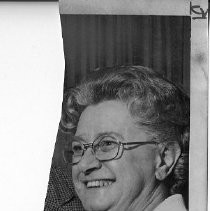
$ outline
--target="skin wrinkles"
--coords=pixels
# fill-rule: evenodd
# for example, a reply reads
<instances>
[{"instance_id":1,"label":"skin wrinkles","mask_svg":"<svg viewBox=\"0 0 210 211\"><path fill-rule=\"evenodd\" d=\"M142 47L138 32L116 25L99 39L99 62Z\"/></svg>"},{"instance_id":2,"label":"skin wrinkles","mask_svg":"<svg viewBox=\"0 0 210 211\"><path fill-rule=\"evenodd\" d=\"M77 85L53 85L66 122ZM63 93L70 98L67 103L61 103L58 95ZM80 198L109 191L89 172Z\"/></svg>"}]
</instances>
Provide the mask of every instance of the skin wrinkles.
<instances>
[{"instance_id":1,"label":"skin wrinkles","mask_svg":"<svg viewBox=\"0 0 210 211\"><path fill-rule=\"evenodd\" d=\"M155 145L143 145L131 150L125 150L121 158L119 159L103 162L98 161L93 154L92 149L88 148L85 152L80 162L72 167L72 173L75 189L86 210L95 211L129 211L142 210L150 211L160 203L165 197L165 190L163 186L158 183L155 177L157 149ZM118 101L105 101L97 105L87 107L80 116L75 136L84 139L88 143L92 143L99 135L107 133L120 134L120 141L124 142L141 141L148 141L150 138L145 130L138 128L134 123L125 104ZM94 179L106 179L115 180L110 186L101 188L90 188L88 189L82 181Z\"/></svg>"}]
</instances>

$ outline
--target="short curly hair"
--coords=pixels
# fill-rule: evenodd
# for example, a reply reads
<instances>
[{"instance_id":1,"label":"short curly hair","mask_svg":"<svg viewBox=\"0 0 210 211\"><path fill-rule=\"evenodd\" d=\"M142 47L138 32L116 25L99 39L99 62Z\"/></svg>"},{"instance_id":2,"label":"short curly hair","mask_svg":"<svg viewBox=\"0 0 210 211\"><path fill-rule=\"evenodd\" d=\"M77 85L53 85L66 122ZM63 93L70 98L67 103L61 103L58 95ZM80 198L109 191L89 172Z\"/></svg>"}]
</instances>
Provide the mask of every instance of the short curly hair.
<instances>
[{"instance_id":1,"label":"short curly hair","mask_svg":"<svg viewBox=\"0 0 210 211\"><path fill-rule=\"evenodd\" d=\"M119 100L127 104L130 113L137 125L145 126L159 143L168 140L173 140L178 142L181 148L181 155L178 160L174 169L165 182L169 189L171 194L182 193L188 186L188 170L189 148L189 136L190 114L190 101L188 96L178 87L152 70L148 68L140 66L122 66L120 67L107 68L95 72L75 88L69 90L65 95L63 103L63 111L60 126L63 130L69 130L74 134L81 114L86 107L90 105L95 105L101 102L109 100Z\"/></svg>"}]
</instances>

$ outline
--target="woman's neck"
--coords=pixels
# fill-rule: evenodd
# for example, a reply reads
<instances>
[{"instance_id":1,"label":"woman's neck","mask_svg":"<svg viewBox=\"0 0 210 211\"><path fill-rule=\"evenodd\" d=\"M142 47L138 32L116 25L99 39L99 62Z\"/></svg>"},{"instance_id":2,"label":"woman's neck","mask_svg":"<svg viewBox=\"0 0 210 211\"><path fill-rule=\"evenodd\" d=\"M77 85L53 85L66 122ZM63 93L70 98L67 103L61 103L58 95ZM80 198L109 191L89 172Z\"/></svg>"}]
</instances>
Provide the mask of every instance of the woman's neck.
<instances>
[{"instance_id":1,"label":"woman's neck","mask_svg":"<svg viewBox=\"0 0 210 211\"><path fill-rule=\"evenodd\" d=\"M164 200L168 197L168 192L164 185L162 184L158 184L152 191L148 193L144 192L141 193L139 197L135 199L131 205L127 210L128 211L152 211Z\"/></svg>"}]
</instances>

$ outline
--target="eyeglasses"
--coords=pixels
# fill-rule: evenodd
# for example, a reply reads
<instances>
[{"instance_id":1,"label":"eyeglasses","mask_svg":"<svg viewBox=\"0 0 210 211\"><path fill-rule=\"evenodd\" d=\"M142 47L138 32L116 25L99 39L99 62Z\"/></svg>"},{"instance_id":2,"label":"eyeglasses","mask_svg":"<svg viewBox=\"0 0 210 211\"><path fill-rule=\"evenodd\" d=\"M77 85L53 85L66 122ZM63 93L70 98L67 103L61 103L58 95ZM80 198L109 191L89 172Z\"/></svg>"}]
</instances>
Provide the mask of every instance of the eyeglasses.
<instances>
[{"instance_id":1,"label":"eyeglasses","mask_svg":"<svg viewBox=\"0 0 210 211\"><path fill-rule=\"evenodd\" d=\"M82 143L79 141L73 141L72 144L72 149L67 149L63 151L63 157L65 162L74 165L79 163L83 156L85 152L88 148L92 148L94 154L96 159L100 161L109 161L111 160L120 158L122 155L124 150L130 150L142 145L151 144L158 144L158 143L154 141L140 142L121 142L117 139L115 137L109 136L104 136L96 139L94 142L86 144ZM135 146L131 147L126 148L126 146L130 146L130 145L134 145Z\"/></svg>"}]
</instances>

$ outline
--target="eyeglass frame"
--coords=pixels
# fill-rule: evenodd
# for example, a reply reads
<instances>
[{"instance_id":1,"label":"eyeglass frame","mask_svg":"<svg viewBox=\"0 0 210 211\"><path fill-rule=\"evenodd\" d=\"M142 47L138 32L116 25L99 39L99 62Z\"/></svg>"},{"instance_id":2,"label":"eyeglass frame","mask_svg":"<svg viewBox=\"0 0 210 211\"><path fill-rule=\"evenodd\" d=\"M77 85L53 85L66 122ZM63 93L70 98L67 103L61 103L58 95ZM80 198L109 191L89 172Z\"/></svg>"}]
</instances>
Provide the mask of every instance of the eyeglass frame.
<instances>
[{"instance_id":1,"label":"eyeglass frame","mask_svg":"<svg viewBox=\"0 0 210 211\"><path fill-rule=\"evenodd\" d=\"M118 145L118 150L116 154L117 155L110 159L100 159L96 157L95 151L93 147L95 146L93 145L97 140L98 142L98 138L96 139L91 143L82 143L80 142L81 145L83 145L83 151L81 157L78 162L74 163L73 162L71 163L66 160L64 152L65 153L67 151L74 152L71 150L63 150L62 152L64 161L69 164L72 165L77 165L82 159L82 158L87 150L88 148L92 148L92 149L94 153L95 158L101 162L103 162L113 160L117 158L120 150L120 146L122 146L122 148L123 146L120 158L122 155L124 150L130 150L125 148L123 147L125 146L129 145L133 145L137 144L141 146L143 145L150 144L155 144L157 145L161 143L154 141L135 142L122 142L117 139L115 140ZM100 144L100 141L99 142Z\"/></svg>"}]
</instances>

